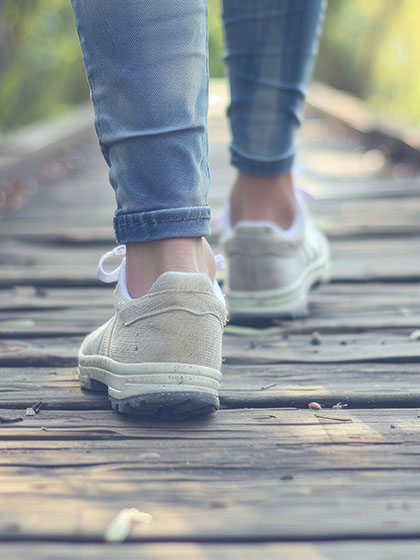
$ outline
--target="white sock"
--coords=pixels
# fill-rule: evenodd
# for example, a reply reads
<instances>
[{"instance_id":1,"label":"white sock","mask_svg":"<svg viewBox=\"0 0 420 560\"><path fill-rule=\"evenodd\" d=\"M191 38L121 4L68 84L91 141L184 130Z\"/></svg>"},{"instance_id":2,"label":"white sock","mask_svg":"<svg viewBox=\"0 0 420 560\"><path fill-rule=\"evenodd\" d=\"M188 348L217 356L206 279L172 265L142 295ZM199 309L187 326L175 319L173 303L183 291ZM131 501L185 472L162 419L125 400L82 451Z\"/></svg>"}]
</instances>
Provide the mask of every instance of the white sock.
<instances>
[{"instance_id":1,"label":"white sock","mask_svg":"<svg viewBox=\"0 0 420 560\"><path fill-rule=\"evenodd\" d=\"M118 284L120 288L121 293L124 298L128 300L132 300L133 299L130 295L127 288L126 275L126 259L124 258L121 263L121 265L119 275Z\"/></svg>"},{"instance_id":2,"label":"white sock","mask_svg":"<svg viewBox=\"0 0 420 560\"><path fill-rule=\"evenodd\" d=\"M279 227L286 236L291 237L295 235L299 230L301 225L302 217L303 212L302 211L298 201L296 213L292 223L290 225L287 229L280 228L280 225Z\"/></svg>"},{"instance_id":3,"label":"white sock","mask_svg":"<svg viewBox=\"0 0 420 560\"><path fill-rule=\"evenodd\" d=\"M126 277L126 259L124 258L121 265L118 282L120 289L121 294L125 299L130 300L134 300L129 293L127 288ZM221 300L224 305L225 301L223 293L221 290L219 285L215 279L213 283L213 288L216 296Z\"/></svg>"},{"instance_id":4,"label":"white sock","mask_svg":"<svg viewBox=\"0 0 420 560\"><path fill-rule=\"evenodd\" d=\"M301 226L301 224L303 217L303 213L300 207L298 206L294 219L292 223L289 228L285 229L271 221L263 220L260 221L242 220L236 224L239 225L239 224L251 227L256 227L265 226L269 225L270 227L274 226L277 230L281 232L283 236L287 237L291 237L295 236Z\"/></svg>"}]
</instances>

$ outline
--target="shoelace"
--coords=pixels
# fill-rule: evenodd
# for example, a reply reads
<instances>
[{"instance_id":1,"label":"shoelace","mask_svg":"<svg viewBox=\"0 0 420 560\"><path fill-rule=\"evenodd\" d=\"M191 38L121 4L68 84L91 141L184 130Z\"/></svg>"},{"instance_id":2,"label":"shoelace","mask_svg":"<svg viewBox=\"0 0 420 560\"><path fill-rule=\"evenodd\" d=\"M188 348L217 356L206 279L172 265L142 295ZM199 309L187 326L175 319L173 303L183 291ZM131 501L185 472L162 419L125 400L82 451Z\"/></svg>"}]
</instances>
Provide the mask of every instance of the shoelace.
<instances>
[{"instance_id":1,"label":"shoelace","mask_svg":"<svg viewBox=\"0 0 420 560\"><path fill-rule=\"evenodd\" d=\"M121 245L114 248L114 249L103 254L98 263L97 272L97 278L104 283L108 283L117 282L119 277L120 271L123 261L121 262L119 266L112 271L108 272L104 270L103 265L108 258L119 256L125 256L126 252L126 248L125 245ZM226 267L225 259L223 255L219 254L215 255L216 265L216 270L224 270Z\"/></svg>"}]
</instances>

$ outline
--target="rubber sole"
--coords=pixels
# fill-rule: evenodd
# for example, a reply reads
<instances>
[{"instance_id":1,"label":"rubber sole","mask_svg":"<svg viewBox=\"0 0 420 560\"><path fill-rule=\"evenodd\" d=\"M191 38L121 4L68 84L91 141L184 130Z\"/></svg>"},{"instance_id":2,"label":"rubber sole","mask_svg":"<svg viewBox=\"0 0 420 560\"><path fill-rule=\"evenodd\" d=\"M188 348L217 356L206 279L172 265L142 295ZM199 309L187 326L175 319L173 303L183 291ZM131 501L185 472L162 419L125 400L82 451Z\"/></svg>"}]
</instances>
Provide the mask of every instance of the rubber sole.
<instances>
[{"instance_id":1,"label":"rubber sole","mask_svg":"<svg viewBox=\"0 0 420 560\"><path fill-rule=\"evenodd\" d=\"M110 397L112 408L117 411L126 414L130 414L141 415L147 417L163 419L181 419L191 417L206 415L218 410L219 406L219 400L217 396L195 391L193 392L171 393L170 392L150 394L122 399L117 399Z\"/></svg>"},{"instance_id":2,"label":"rubber sole","mask_svg":"<svg viewBox=\"0 0 420 560\"><path fill-rule=\"evenodd\" d=\"M198 416L211 413L219 408L218 392L222 375L219 371L207 367L188 364L170 363L123 364L102 356L79 356L79 375L81 386L86 389L94 391L107 391L113 409L124 414L132 414L149 418L178 419Z\"/></svg>"},{"instance_id":3,"label":"rubber sole","mask_svg":"<svg viewBox=\"0 0 420 560\"><path fill-rule=\"evenodd\" d=\"M308 313L308 304L309 292L314 285L328 282L330 277L328 260L320 259L306 269L297 281L291 286L279 290L229 291L227 295L227 300L230 320L241 319L254 319L296 318L305 317Z\"/></svg>"}]
</instances>

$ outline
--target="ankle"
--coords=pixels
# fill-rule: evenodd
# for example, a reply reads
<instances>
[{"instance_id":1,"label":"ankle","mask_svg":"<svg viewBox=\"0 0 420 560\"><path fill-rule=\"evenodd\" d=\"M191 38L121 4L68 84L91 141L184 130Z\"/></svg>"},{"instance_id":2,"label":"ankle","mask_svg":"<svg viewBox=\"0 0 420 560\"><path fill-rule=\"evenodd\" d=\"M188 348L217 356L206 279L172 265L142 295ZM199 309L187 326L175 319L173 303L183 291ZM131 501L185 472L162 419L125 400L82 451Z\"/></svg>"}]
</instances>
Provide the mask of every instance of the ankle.
<instances>
[{"instance_id":1,"label":"ankle","mask_svg":"<svg viewBox=\"0 0 420 560\"><path fill-rule=\"evenodd\" d=\"M126 270L127 288L130 295L135 298L145 295L156 280L164 273L170 271L192 273L198 273L203 272L209 275L212 282L215 276L216 267L213 253L207 241L203 238L174 238L140 243L129 243L126 247Z\"/></svg>"},{"instance_id":2,"label":"ankle","mask_svg":"<svg viewBox=\"0 0 420 560\"><path fill-rule=\"evenodd\" d=\"M231 218L233 225L241 220L258 221L270 221L275 223L286 230L292 223L295 217L297 210L297 204L294 191L293 179L290 171L274 177L259 177L249 175L239 172L231 193Z\"/></svg>"}]
</instances>

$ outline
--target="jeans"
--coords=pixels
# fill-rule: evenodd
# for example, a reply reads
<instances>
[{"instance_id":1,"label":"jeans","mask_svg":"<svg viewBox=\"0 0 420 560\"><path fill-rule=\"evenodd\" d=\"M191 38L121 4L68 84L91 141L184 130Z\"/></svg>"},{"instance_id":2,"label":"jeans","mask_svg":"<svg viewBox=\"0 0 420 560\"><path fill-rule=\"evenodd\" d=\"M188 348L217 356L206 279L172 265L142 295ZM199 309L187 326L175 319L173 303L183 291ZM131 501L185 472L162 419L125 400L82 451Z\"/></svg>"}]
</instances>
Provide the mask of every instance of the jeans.
<instances>
[{"instance_id":1,"label":"jeans","mask_svg":"<svg viewBox=\"0 0 420 560\"><path fill-rule=\"evenodd\" d=\"M72 0L74 13L95 112L95 125L103 155L109 167L110 182L115 191L117 204L113 222L118 243L140 242L175 237L201 237L210 234L210 210L207 200L209 183L207 123L208 97L208 46L207 5L205 0ZM299 126L306 90L312 71L327 0L223 0L223 15L225 42L225 60L231 86L231 102L228 112L232 131L231 164L243 172L257 176L275 176L292 168L295 151L295 136Z\"/></svg>"}]
</instances>

